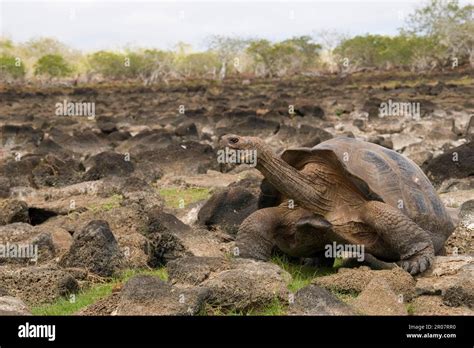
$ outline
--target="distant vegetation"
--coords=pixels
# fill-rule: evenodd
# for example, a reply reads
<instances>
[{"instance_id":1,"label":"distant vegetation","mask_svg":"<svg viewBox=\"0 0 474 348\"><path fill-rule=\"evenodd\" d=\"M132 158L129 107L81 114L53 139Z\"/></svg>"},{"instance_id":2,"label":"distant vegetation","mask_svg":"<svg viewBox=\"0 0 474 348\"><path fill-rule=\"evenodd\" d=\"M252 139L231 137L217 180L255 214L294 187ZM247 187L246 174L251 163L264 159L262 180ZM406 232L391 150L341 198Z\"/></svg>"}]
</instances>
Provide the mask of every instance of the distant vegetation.
<instances>
[{"instance_id":1,"label":"distant vegetation","mask_svg":"<svg viewBox=\"0 0 474 348\"><path fill-rule=\"evenodd\" d=\"M66 78L84 82L124 80L140 81L146 85L176 79L224 79L228 77L280 77L317 74L323 72L352 72L364 69L406 69L412 71L421 71L465 65L474 66L474 36L473 5L462 6L456 1L431 0L427 5L418 9L408 17L406 24L396 36L366 35L347 38L335 34L331 43L325 42L324 35L296 37L279 42L273 42L263 39L247 39L217 36L209 38L206 52L193 52L191 46L179 42L173 50L166 51L154 49L125 49L121 51L99 51L87 55L72 49L52 38L40 38L17 44L6 38L0 38L0 80L7 81L39 80L48 82Z\"/></svg>"}]
</instances>

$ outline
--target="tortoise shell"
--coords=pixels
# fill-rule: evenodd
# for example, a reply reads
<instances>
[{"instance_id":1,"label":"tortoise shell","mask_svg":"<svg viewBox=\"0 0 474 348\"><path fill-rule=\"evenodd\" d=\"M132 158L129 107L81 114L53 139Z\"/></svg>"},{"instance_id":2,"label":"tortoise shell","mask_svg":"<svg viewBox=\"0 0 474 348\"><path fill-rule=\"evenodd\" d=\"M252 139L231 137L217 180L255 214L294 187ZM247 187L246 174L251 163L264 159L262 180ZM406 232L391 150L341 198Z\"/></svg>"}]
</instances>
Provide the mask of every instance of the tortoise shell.
<instances>
[{"instance_id":1,"label":"tortoise shell","mask_svg":"<svg viewBox=\"0 0 474 348\"><path fill-rule=\"evenodd\" d=\"M281 155L282 159L297 169L301 169L316 156L329 152L335 155L336 159L343 167L348 180L352 181L368 200L379 200L399 209L424 229L434 234L433 238L444 241L454 228L452 220L431 183L423 172L413 161L394 151L375 144L347 137L337 137L321 143L312 148L298 148L285 150ZM269 184L262 183L262 188ZM267 186L267 192L271 191Z\"/></svg>"}]
</instances>

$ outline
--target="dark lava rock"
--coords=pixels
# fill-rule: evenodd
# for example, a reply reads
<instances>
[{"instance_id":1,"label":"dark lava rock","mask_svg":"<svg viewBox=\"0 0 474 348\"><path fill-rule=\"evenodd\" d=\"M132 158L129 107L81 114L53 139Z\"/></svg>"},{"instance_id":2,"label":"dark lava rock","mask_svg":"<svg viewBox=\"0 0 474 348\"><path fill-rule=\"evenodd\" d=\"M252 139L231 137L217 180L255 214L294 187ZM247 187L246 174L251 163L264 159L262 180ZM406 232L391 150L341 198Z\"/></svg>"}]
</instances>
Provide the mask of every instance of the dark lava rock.
<instances>
[{"instance_id":1,"label":"dark lava rock","mask_svg":"<svg viewBox=\"0 0 474 348\"><path fill-rule=\"evenodd\" d=\"M232 268L230 260L219 257L201 257L191 256L181 258L171 261L167 265L167 269L170 281L174 283L177 283L189 285L198 285L207 279L211 274Z\"/></svg>"},{"instance_id":2,"label":"dark lava rock","mask_svg":"<svg viewBox=\"0 0 474 348\"><path fill-rule=\"evenodd\" d=\"M96 122L98 127L101 131L101 132L105 134L109 134L117 131L116 122L112 117L104 116L100 116L96 118Z\"/></svg>"},{"instance_id":3,"label":"dark lava rock","mask_svg":"<svg viewBox=\"0 0 474 348\"><path fill-rule=\"evenodd\" d=\"M473 308L474 302L474 264L472 256L464 254L449 256L436 256L435 260L431 269L425 274L417 278L415 291L417 295L441 295L444 303L450 306L467 306Z\"/></svg>"},{"instance_id":4,"label":"dark lava rock","mask_svg":"<svg viewBox=\"0 0 474 348\"><path fill-rule=\"evenodd\" d=\"M412 276L401 268L396 268L389 270L373 270L366 266L362 266L357 268L340 268L337 273L325 276L315 278L312 282L314 284L330 290L345 293L360 293L365 289L372 279L376 278L380 278L387 282L392 290L397 294L403 294L404 298L408 300L412 299L414 297L415 289L415 282Z\"/></svg>"},{"instance_id":5,"label":"dark lava rock","mask_svg":"<svg viewBox=\"0 0 474 348\"><path fill-rule=\"evenodd\" d=\"M23 265L52 260L57 255L51 234L47 232L41 232L40 234L36 228L28 223L18 222L2 226L0 226L0 244L4 245L8 244L11 246L16 245L17 249L10 249L9 254L4 257L0 258L0 264L12 264Z\"/></svg>"},{"instance_id":6,"label":"dark lava rock","mask_svg":"<svg viewBox=\"0 0 474 348\"><path fill-rule=\"evenodd\" d=\"M298 145L304 147L312 147L324 141L331 139L332 135L328 132L321 128L309 126L304 124L297 127L291 127L286 125L282 125L278 131L277 136L281 141L285 142L289 140L296 140Z\"/></svg>"},{"instance_id":7,"label":"dark lava rock","mask_svg":"<svg viewBox=\"0 0 474 348\"><path fill-rule=\"evenodd\" d=\"M90 162L91 166L87 171L84 176L84 181L98 180L107 176L127 176L131 174L134 170L134 165L125 155L113 152L106 151L96 155L87 160L88 165Z\"/></svg>"},{"instance_id":8,"label":"dark lava rock","mask_svg":"<svg viewBox=\"0 0 474 348\"><path fill-rule=\"evenodd\" d=\"M152 153L165 148L174 142L172 134L167 131L163 129L157 129L153 130L146 130L142 131L126 141L123 145L127 148L132 156L138 158L143 157L143 154Z\"/></svg>"},{"instance_id":9,"label":"dark lava rock","mask_svg":"<svg viewBox=\"0 0 474 348\"><path fill-rule=\"evenodd\" d=\"M126 131L117 131L110 133L107 138L109 140L113 142L121 142L129 139L133 136L128 132Z\"/></svg>"},{"instance_id":10,"label":"dark lava rock","mask_svg":"<svg viewBox=\"0 0 474 348\"><path fill-rule=\"evenodd\" d=\"M235 118L227 119L220 123L225 123L225 126L216 126L216 135L220 136L231 133L235 133L237 129L240 134L244 135L263 136L268 136L277 133L280 127L280 123L276 121L266 119L261 117L253 116L248 116L243 119L239 118Z\"/></svg>"},{"instance_id":11,"label":"dark lava rock","mask_svg":"<svg viewBox=\"0 0 474 348\"><path fill-rule=\"evenodd\" d=\"M364 103L362 107L362 111L364 111L368 113L368 117L369 121L378 119L379 117L380 108L382 101L381 99L377 98L368 98Z\"/></svg>"},{"instance_id":12,"label":"dark lava rock","mask_svg":"<svg viewBox=\"0 0 474 348\"><path fill-rule=\"evenodd\" d=\"M209 294L208 290L204 288L177 288L170 285L156 277L145 275L140 275L132 278L125 284L121 292L117 310L117 315L196 315L201 311Z\"/></svg>"},{"instance_id":13,"label":"dark lava rock","mask_svg":"<svg viewBox=\"0 0 474 348\"><path fill-rule=\"evenodd\" d=\"M394 292L387 281L381 278L374 277L369 283L363 291L359 294L357 298L351 301L352 306L358 313L369 315L398 315L400 316L408 314L402 297Z\"/></svg>"},{"instance_id":14,"label":"dark lava rock","mask_svg":"<svg viewBox=\"0 0 474 348\"><path fill-rule=\"evenodd\" d=\"M270 304L276 299L284 301L289 298L288 294L287 285L291 278L289 274L278 266L268 262L259 262L252 260L239 258L232 261L232 267L233 268L215 273L199 285L205 288L208 288L210 292L208 303L214 306L242 310L246 310L263 307Z\"/></svg>"},{"instance_id":15,"label":"dark lava rock","mask_svg":"<svg viewBox=\"0 0 474 348\"><path fill-rule=\"evenodd\" d=\"M258 209L269 207L274 207L281 202L281 194L272 184L267 181L269 180L263 179L260 186L261 192L258 198Z\"/></svg>"},{"instance_id":16,"label":"dark lava rock","mask_svg":"<svg viewBox=\"0 0 474 348\"><path fill-rule=\"evenodd\" d=\"M68 159L62 160L53 155L48 154L38 163L32 171L32 182L38 187L61 187L71 185L82 181L82 177L84 173L84 168L81 163L73 159Z\"/></svg>"},{"instance_id":17,"label":"dark lava rock","mask_svg":"<svg viewBox=\"0 0 474 348\"><path fill-rule=\"evenodd\" d=\"M38 155L25 155L17 160L13 159L0 166L0 175L8 178L10 182L9 187L19 186L32 186L31 179L31 174L33 170L40 162L42 157Z\"/></svg>"},{"instance_id":18,"label":"dark lava rock","mask_svg":"<svg viewBox=\"0 0 474 348\"><path fill-rule=\"evenodd\" d=\"M439 81L436 85L432 86L428 85L422 85L417 88L417 93L420 94L430 95L435 96L439 94L444 90L446 86L445 85L442 81Z\"/></svg>"},{"instance_id":19,"label":"dark lava rock","mask_svg":"<svg viewBox=\"0 0 474 348\"><path fill-rule=\"evenodd\" d=\"M391 139L387 137L379 136L370 136L368 140L369 142L374 143L389 149L393 149L393 143Z\"/></svg>"},{"instance_id":20,"label":"dark lava rock","mask_svg":"<svg viewBox=\"0 0 474 348\"><path fill-rule=\"evenodd\" d=\"M45 265L43 266L31 266L18 269L12 271L5 268L0 268L0 284L4 284L6 290L13 296L21 299L29 305L38 305L47 303L51 303L60 298L65 297L78 292L80 287L77 281L70 273L65 270Z\"/></svg>"},{"instance_id":21,"label":"dark lava rock","mask_svg":"<svg viewBox=\"0 0 474 348\"><path fill-rule=\"evenodd\" d=\"M49 138L47 138L42 141L37 148L35 152L35 153L40 155L45 156L52 154L57 157L62 159L65 160L69 158L73 155L73 152L66 149L57 143L53 140Z\"/></svg>"},{"instance_id":22,"label":"dark lava rock","mask_svg":"<svg viewBox=\"0 0 474 348\"><path fill-rule=\"evenodd\" d=\"M173 215L165 213L158 208L149 211L148 216L149 225L144 234L148 241L148 264L153 267L156 267L185 256L222 255L221 245L215 235L211 232L204 229L193 228L183 223Z\"/></svg>"},{"instance_id":23,"label":"dark lava rock","mask_svg":"<svg viewBox=\"0 0 474 348\"><path fill-rule=\"evenodd\" d=\"M135 176L140 178L150 184L155 182L160 179L163 175L163 171L160 167L161 163L157 163L153 161L140 161L136 166L134 174Z\"/></svg>"},{"instance_id":24,"label":"dark lava rock","mask_svg":"<svg viewBox=\"0 0 474 348\"><path fill-rule=\"evenodd\" d=\"M307 140L301 144L304 147L314 147L320 143L333 138L332 134L320 128L313 127L306 125L301 125L298 130L297 135L298 133L298 137L305 137Z\"/></svg>"},{"instance_id":25,"label":"dark lava rock","mask_svg":"<svg viewBox=\"0 0 474 348\"><path fill-rule=\"evenodd\" d=\"M176 136L198 136L198 130L195 123L193 121L187 120L189 121L185 121L176 127L175 132Z\"/></svg>"},{"instance_id":26,"label":"dark lava rock","mask_svg":"<svg viewBox=\"0 0 474 348\"><path fill-rule=\"evenodd\" d=\"M209 199L200 210L198 214L198 219L199 223L208 227L211 228L219 226L220 228L230 234L235 235L242 221L252 213L258 209L258 197L251 191L241 187L228 187L223 190L214 194Z\"/></svg>"},{"instance_id":27,"label":"dark lava rock","mask_svg":"<svg viewBox=\"0 0 474 348\"><path fill-rule=\"evenodd\" d=\"M6 296L10 296L10 294L4 287L0 287L0 297Z\"/></svg>"},{"instance_id":28,"label":"dark lava rock","mask_svg":"<svg viewBox=\"0 0 474 348\"><path fill-rule=\"evenodd\" d=\"M360 130L365 132L366 130L367 132L367 121L363 119L359 118L353 121L353 125L357 127Z\"/></svg>"},{"instance_id":29,"label":"dark lava rock","mask_svg":"<svg viewBox=\"0 0 474 348\"><path fill-rule=\"evenodd\" d=\"M465 277L463 280L455 284L447 289L443 295L443 301L445 305L456 307L462 306L466 306L472 309L474 308L474 280L470 277Z\"/></svg>"},{"instance_id":30,"label":"dark lava rock","mask_svg":"<svg viewBox=\"0 0 474 348\"><path fill-rule=\"evenodd\" d=\"M464 131L464 135L470 142L474 141L474 114L472 117L471 115L469 122L468 122Z\"/></svg>"},{"instance_id":31,"label":"dark lava rock","mask_svg":"<svg viewBox=\"0 0 474 348\"><path fill-rule=\"evenodd\" d=\"M54 140L64 147L72 151L79 153L96 154L98 150L104 147L103 141L92 130L86 129L88 130L77 130L73 131L73 136L66 135L64 140L60 142L55 136Z\"/></svg>"},{"instance_id":32,"label":"dark lava rock","mask_svg":"<svg viewBox=\"0 0 474 348\"><path fill-rule=\"evenodd\" d=\"M315 105L303 105L301 106L297 106L294 111L296 115L300 116L309 117L324 118L325 113L323 109L319 106Z\"/></svg>"},{"instance_id":33,"label":"dark lava rock","mask_svg":"<svg viewBox=\"0 0 474 348\"><path fill-rule=\"evenodd\" d=\"M472 200L465 201L461 206L459 210L459 216L460 220L466 223L466 225L470 223L470 222L474 222L474 199L470 199Z\"/></svg>"},{"instance_id":34,"label":"dark lava rock","mask_svg":"<svg viewBox=\"0 0 474 348\"><path fill-rule=\"evenodd\" d=\"M436 107L436 104L428 100L420 99L416 100L411 100L408 102L413 103L419 103L420 105L420 117L426 117L432 115Z\"/></svg>"},{"instance_id":35,"label":"dark lava rock","mask_svg":"<svg viewBox=\"0 0 474 348\"><path fill-rule=\"evenodd\" d=\"M309 285L297 291L293 298L289 302L289 307L288 314L293 315L356 315L355 311L351 309L348 305L341 301L330 292L325 289L315 285Z\"/></svg>"},{"instance_id":36,"label":"dark lava rock","mask_svg":"<svg viewBox=\"0 0 474 348\"><path fill-rule=\"evenodd\" d=\"M123 267L123 256L120 250L117 242L106 221L95 220L88 223L84 228L73 235L74 239L69 251L61 260L60 264L65 267L83 267L96 274L103 276L112 276L115 272Z\"/></svg>"},{"instance_id":37,"label":"dark lava rock","mask_svg":"<svg viewBox=\"0 0 474 348\"><path fill-rule=\"evenodd\" d=\"M183 235L191 234L191 228L182 222L173 215L163 212L157 209L149 213L149 223L146 236L149 240L149 249L148 253L149 257L148 264L153 267L156 267L165 264L169 261L183 256L187 254L186 247L182 241Z\"/></svg>"},{"instance_id":38,"label":"dark lava rock","mask_svg":"<svg viewBox=\"0 0 474 348\"><path fill-rule=\"evenodd\" d=\"M464 178L474 175L474 142L470 142L454 148L435 158L430 161L422 168L435 185L440 185L445 180L451 178Z\"/></svg>"},{"instance_id":39,"label":"dark lava rock","mask_svg":"<svg viewBox=\"0 0 474 348\"><path fill-rule=\"evenodd\" d=\"M100 195L104 197L109 197L113 195L120 195L124 198L120 206L127 207L133 207L142 211L150 211L157 207L162 207L164 204L162 199L158 192L149 184L153 180L144 180L143 178L135 176L125 177L123 178L114 176L104 179L104 184L100 191Z\"/></svg>"},{"instance_id":40,"label":"dark lava rock","mask_svg":"<svg viewBox=\"0 0 474 348\"><path fill-rule=\"evenodd\" d=\"M7 200L0 203L0 225L5 225L17 222L22 222L29 223L28 205L24 201L14 200Z\"/></svg>"},{"instance_id":41,"label":"dark lava rock","mask_svg":"<svg viewBox=\"0 0 474 348\"><path fill-rule=\"evenodd\" d=\"M165 148L158 149L153 151L149 151L138 154L136 158L138 162L150 162L159 163L161 169L165 172L170 172L188 174L201 174L206 173L208 169L218 169L217 157L213 149L210 145L200 143L196 141L185 141L181 143L173 143Z\"/></svg>"},{"instance_id":42,"label":"dark lava rock","mask_svg":"<svg viewBox=\"0 0 474 348\"><path fill-rule=\"evenodd\" d=\"M8 144L23 145L27 144L38 145L42 139L45 134L40 130L35 129L28 125L4 125L0 127L0 144L4 145Z\"/></svg>"},{"instance_id":43,"label":"dark lava rock","mask_svg":"<svg viewBox=\"0 0 474 348\"><path fill-rule=\"evenodd\" d=\"M7 177L3 176L0 176L0 198L8 198L10 194L10 181Z\"/></svg>"},{"instance_id":44,"label":"dark lava rock","mask_svg":"<svg viewBox=\"0 0 474 348\"><path fill-rule=\"evenodd\" d=\"M53 241L53 239L50 233L43 232L38 235L32 239L32 244L38 246L38 260L39 262L53 259L56 255L56 250Z\"/></svg>"},{"instance_id":45,"label":"dark lava rock","mask_svg":"<svg viewBox=\"0 0 474 348\"><path fill-rule=\"evenodd\" d=\"M248 259L216 257L184 257L171 262L168 265L170 280L174 285L184 287L197 286L209 289L210 293L207 302L212 307L245 310L258 308L269 304L277 298L285 302L289 299L287 287L287 283L291 280L291 276L277 265L267 262L260 262Z\"/></svg>"}]
</instances>

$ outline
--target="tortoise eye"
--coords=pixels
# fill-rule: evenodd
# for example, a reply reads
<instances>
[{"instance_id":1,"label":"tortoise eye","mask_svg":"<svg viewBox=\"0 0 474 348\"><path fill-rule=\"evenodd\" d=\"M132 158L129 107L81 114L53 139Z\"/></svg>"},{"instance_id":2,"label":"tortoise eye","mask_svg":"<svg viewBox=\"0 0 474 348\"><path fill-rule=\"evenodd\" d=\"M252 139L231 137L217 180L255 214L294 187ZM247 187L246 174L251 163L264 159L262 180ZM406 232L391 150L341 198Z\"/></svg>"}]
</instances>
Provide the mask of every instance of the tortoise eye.
<instances>
[{"instance_id":1,"label":"tortoise eye","mask_svg":"<svg viewBox=\"0 0 474 348\"><path fill-rule=\"evenodd\" d=\"M233 144L235 144L239 142L239 139L237 137L233 137L229 139L229 142Z\"/></svg>"}]
</instances>

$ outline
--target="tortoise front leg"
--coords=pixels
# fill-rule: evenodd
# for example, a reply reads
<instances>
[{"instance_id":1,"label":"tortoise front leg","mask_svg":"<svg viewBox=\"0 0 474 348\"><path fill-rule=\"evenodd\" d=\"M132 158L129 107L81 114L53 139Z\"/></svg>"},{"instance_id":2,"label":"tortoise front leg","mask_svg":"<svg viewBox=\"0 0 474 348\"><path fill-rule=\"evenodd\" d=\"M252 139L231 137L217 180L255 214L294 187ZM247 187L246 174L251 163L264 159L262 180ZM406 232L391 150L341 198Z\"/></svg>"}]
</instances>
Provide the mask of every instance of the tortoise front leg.
<instances>
[{"instance_id":1,"label":"tortoise front leg","mask_svg":"<svg viewBox=\"0 0 474 348\"><path fill-rule=\"evenodd\" d=\"M238 249L240 257L249 258L266 261L270 259L271 254L275 244L272 236L274 231L280 223L281 217L281 210L277 207L271 207L258 210L246 218L239 227L236 239L236 246Z\"/></svg>"},{"instance_id":2,"label":"tortoise front leg","mask_svg":"<svg viewBox=\"0 0 474 348\"><path fill-rule=\"evenodd\" d=\"M361 216L363 221L374 229L379 236L395 251L399 254L401 260L397 263L405 270L413 275L423 272L430 267L434 260L434 248L432 240L428 232L424 230L409 218L397 209L385 203L376 201L370 201L361 206Z\"/></svg>"}]
</instances>

